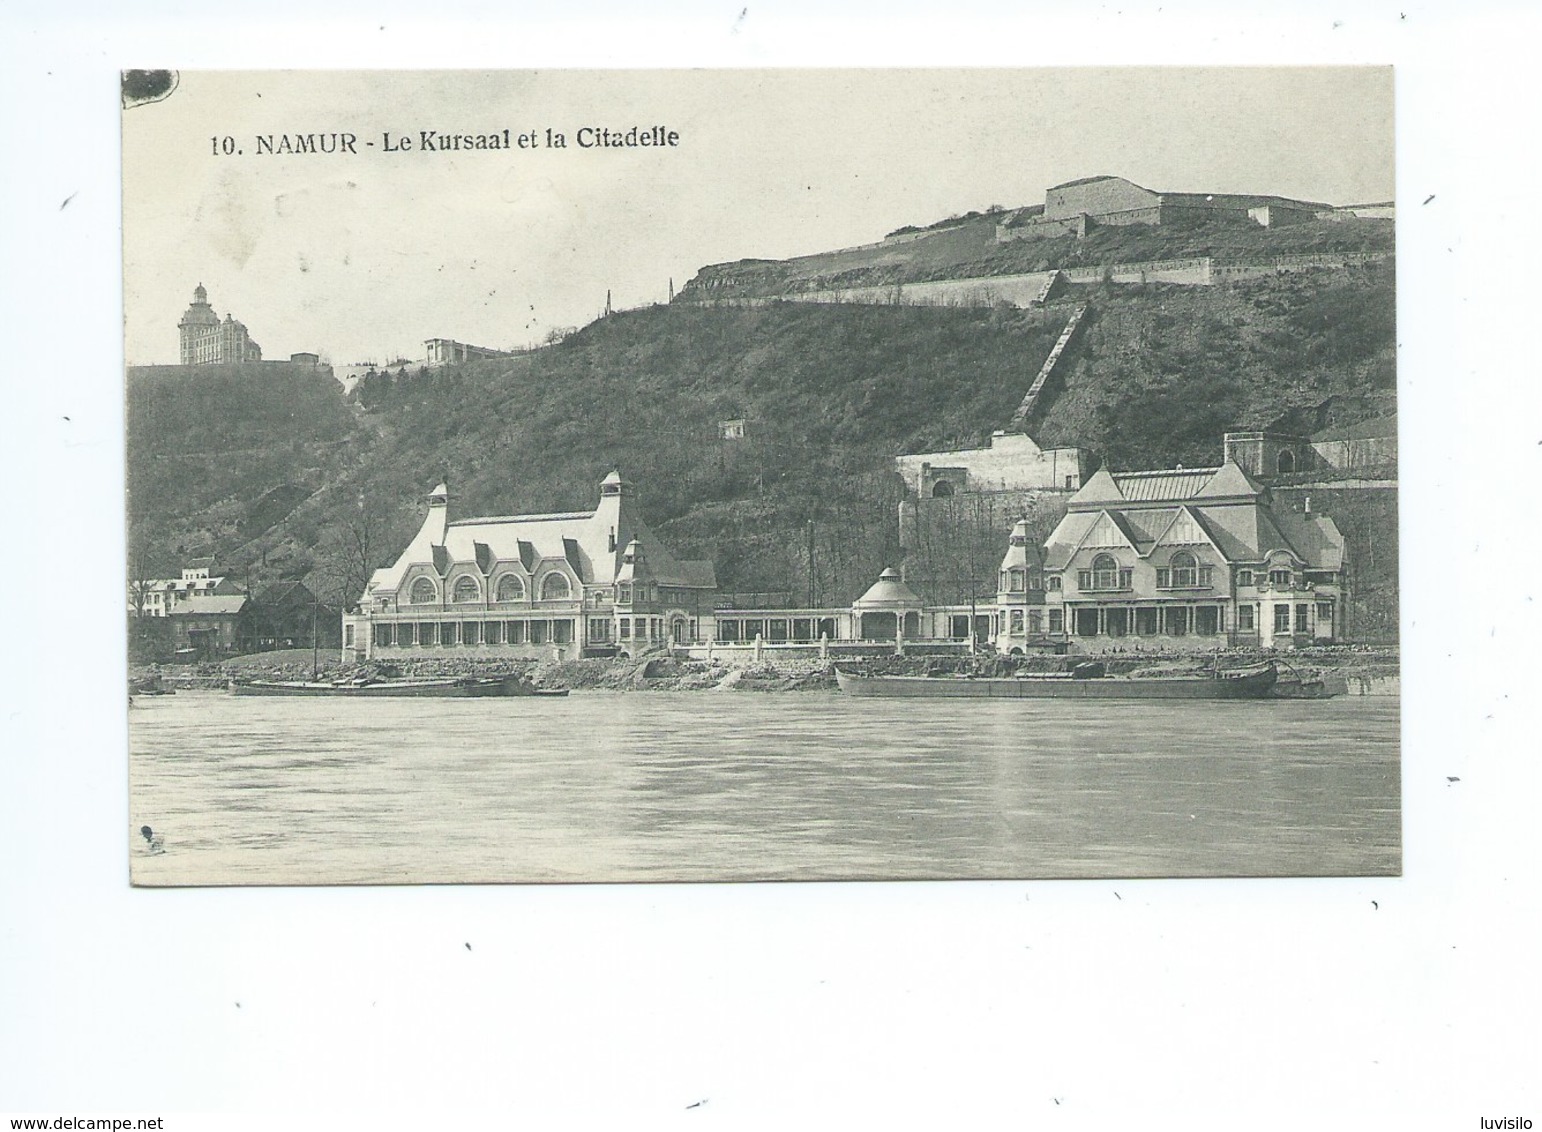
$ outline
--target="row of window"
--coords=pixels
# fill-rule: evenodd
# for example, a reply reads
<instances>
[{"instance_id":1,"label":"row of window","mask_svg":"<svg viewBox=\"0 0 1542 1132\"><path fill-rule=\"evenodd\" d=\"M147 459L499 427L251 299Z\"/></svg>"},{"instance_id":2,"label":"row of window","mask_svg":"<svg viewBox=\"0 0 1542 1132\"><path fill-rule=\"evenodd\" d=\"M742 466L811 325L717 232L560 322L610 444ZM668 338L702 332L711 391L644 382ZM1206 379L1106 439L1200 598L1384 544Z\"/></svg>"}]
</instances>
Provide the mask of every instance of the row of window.
<instances>
[{"instance_id":1,"label":"row of window","mask_svg":"<svg viewBox=\"0 0 1542 1132\"><path fill-rule=\"evenodd\" d=\"M1200 606L1081 608L1075 610L1073 626L1077 636L1181 636L1192 635L1211 636L1226 631L1224 606L1215 605Z\"/></svg>"},{"instance_id":2,"label":"row of window","mask_svg":"<svg viewBox=\"0 0 1542 1132\"><path fill-rule=\"evenodd\" d=\"M1292 613L1294 613L1294 632L1299 635L1313 632L1311 621L1311 605L1304 603L1294 604L1276 603L1273 607L1274 634L1286 634L1292 632ZM1332 602L1316 602L1316 615L1319 628L1331 633L1333 625L1334 607ZM1252 628L1252 606L1242 607L1248 613L1248 628Z\"/></svg>"},{"instance_id":3,"label":"row of window","mask_svg":"<svg viewBox=\"0 0 1542 1132\"><path fill-rule=\"evenodd\" d=\"M835 618L767 618L763 619L719 619L717 623L717 641L724 643L752 642L758 637L767 642L815 642L822 636L832 640L837 638Z\"/></svg>"},{"instance_id":4,"label":"row of window","mask_svg":"<svg viewBox=\"0 0 1542 1132\"><path fill-rule=\"evenodd\" d=\"M480 580L470 575L462 575L456 579L451 591L451 601L455 603L474 603L481 601L482 591ZM551 572L542 580L539 600L566 600L572 597L572 587L565 575ZM408 597L409 603L417 605L436 604L439 599L439 588L432 578L420 576L412 582ZM517 575L505 574L497 582L494 599L498 603L524 600L526 591L523 580Z\"/></svg>"},{"instance_id":5,"label":"row of window","mask_svg":"<svg viewBox=\"0 0 1542 1132\"><path fill-rule=\"evenodd\" d=\"M1129 568L1119 568L1112 565L1100 565L1100 563L1113 563L1112 559L1104 555L1095 560L1093 569L1078 570L1078 588L1083 591L1110 591L1131 589L1133 584L1133 570Z\"/></svg>"},{"instance_id":6,"label":"row of window","mask_svg":"<svg viewBox=\"0 0 1542 1132\"><path fill-rule=\"evenodd\" d=\"M568 644L574 640L574 622L568 619L540 620L429 622L381 622L374 625L375 644L384 647L442 647L451 646Z\"/></svg>"},{"instance_id":7,"label":"row of window","mask_svg":"<svg viewBox=\"0 0 1542 1132\"><path fill-rule=\"evenodd\" d=\"M1156 589L1211 588L1214 580L1213 566L1200 564L1194 556L1185 551L1173 554L1168 566L1156 568ZM1111 555L1097 555L1090 569L1077 570L1078 588L1083 591L1111 591L1130 590L1134 584L1132 568L1120 567ZM1296 575L1290 568L1256 572L1250 569L1238 569L1236 577L1238 586L1251 586L1267 576L1269 586L1282 589L1296 588ZM1046 580L1048 590L1060 590L1060 578L1051 574ZM1008 587L1009 571L1002 573L1004 590ZM1011 592L1017 592L1022 588L1020 583L1011 586Z\"/></svg>"},{"instance_id":8,"label":"row of window","mask_svg":"<svg viewBox=\"0 0 1542 1132\"><path fill-rule=\"evenodd\" d=\"M1130 609L1118 607L1076 609L1074 616L1075 633L1080 636L1098 636L1215 635L1226 631L1225 606L1202 605L1140 608ZM1045 619L1040 610L1010 610L1009 630L1013 635L1038 634L1046 624L1048 633L1062 633L1066 626L1062 608L1050 608ZM1307 634L1313 632L1310 604L1276 603L1273 608L1274 634ZM1257 632L1255 605L1245 604L1237 607L1237 632ZM1317 626L1331 634L1334 615L1333 602L1317 602L1316 607Z\"/></svg>"},{"instance_id":9,"label":"row of window","mask_svg":"<svg viewBox=\"0 0 1542 1132\"><path fill-rule=\"evenodd\" d=\"M1275 588L1286 589L1296 588L1296 577L1293 571L1288 568L1268 570L1266 575L1261 570L1255 577L1255 572L1250 570L1239 570L1237 576L1237 585L1242 586L1250 586L1260 581L1266 576L1268 585Z\"/></svg>"},{"instance_id":10,"label":"row of window","mask_svg":"<svg viewBox=\"0 0 1542 1132\"><path fill-rule=\"evenodd\" d=\"M640 582L635 584L623 582L616 587L617 604L632 604L634 597L639 602L659 602L661 593L660 586L651 582ZM523 578L513 574L505 574L497 580L493 601L500 603L523 601L527 593ZM473 575L460 575L451 588L450 601L457 604L481 602L482 590L480 580ZM572 587L567 577L559 573L550 573L541 581L540 600L569 600L572 596ZM407 601L413 605L438 604L439 588L431 577L421 576L412 581ZM671 591L665 595L672 598L675 594Z\"/></svg>"},{"instance_id":11,"label":"row of window","mask_svg":"<svg viewBox=\"0 0 1542 1132\"><path fill-rule=\"evenodd\" d=\"M999 589L1004 592L1018 593L1043 588L1043 578L1039 571L1019 568L1012 568L1000 572Z\"/></svg>"}]
</instances>

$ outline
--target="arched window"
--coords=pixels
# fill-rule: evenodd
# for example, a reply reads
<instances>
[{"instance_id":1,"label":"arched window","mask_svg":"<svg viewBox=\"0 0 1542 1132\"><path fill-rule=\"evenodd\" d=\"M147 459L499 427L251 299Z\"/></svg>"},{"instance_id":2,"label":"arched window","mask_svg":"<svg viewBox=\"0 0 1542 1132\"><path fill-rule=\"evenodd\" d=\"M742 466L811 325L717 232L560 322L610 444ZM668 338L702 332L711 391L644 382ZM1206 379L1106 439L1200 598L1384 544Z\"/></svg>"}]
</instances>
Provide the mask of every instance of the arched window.
<instances>
[{"instance_id":1,"label":"arched window","mask_svg":"<svg viewBox=\"0 0 1542 1132\"><path fill-rule=\"evenodd\" d=\"M1170 560L1172 586L1176 588L1187 587L1196 587L1199 583L1197 558L1192 554L1185 551L1180 551L1173 554Z\"/></svg>"},{"instance_id":2,"label":"arched window","mask_svg":"<svg viewBox=\"0 0 1542 1132\"><path fill-rule=\"evenodd\" d=\"M954 496L954 488L950 481L940 480L933 485L933 498L945 498Z\"/></svg>"},{"instance_id":3,"label":"arched window","mask_svg":"<svg viewBox=\"0 0 1542 1132\"><path fill-rule=\"evenodd\" d=\"M1284 475L1293 473L1295 470L1295 460L1294 453L1288 449L1283 449L1278 453L1277 462L1278 474Z\"/></svg>"},{"instance_id":4,"label":"arched window","mask_svg":"<svg viewBox=\"0 0 1542 1132\"><path fill-rule=\"evenodd\" d=\"M1100 554L1094 558L1092 567L1093 577L1093 583L1092 588L1099 590L1109 590L1118 588L1119 582L1119 573L1116 560L1110 555Z\"/></svg>"},{"instance_id":5,"label":"arched window","mask_svg":"<svg viewBox=\"0 0 1542 1132\"><path fill-rule=\"evenodd\" d=\"M452 600L456 603L466 603L479 601L480 595L480 585L475 577L468 575L463 575L456 580L452 592Z\"/></svg>"},{"instance_id":6,"label":"arched window","mask_svg":"<svg viewBox=\"0 0 1542 1132\"><path fill-rule=\"evenodd\" d=\"M413 582L410 592L410 604L431 604L436 602L438 592L434 582L429 577L419 577Z\"/></svg>"},{"instance_id":7,"label":"arched window","mask_svg":"<svg viewBox=\"0 0 1542 1132\"><path fill-rule=\"evenodd\" d=\"M571 588L567 578L559 573L551 573L543 580L541 588L541 600L564 600L571 597Z\"/></svg>"},{"instance_id":8,"label":"arched window","mask_svg":"<svg viewBox=\"0 0 1542 1132\"><path fill-rule=\"evenodd\" d=\"M496 591L496 602L510 602L519 601L524 598L525 590L522 580L515 574L506 574L499 579Z\"/></svg>"}]
</instances>

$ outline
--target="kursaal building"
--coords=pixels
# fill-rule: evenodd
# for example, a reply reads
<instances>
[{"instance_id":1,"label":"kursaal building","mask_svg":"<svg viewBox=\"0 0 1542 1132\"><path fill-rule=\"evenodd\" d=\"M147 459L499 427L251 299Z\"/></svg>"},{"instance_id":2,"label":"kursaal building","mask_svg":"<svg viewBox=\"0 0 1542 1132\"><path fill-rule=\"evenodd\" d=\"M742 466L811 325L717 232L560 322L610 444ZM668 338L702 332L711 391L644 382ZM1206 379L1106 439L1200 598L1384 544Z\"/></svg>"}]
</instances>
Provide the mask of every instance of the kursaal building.
<instances>
[{"instance_id":1,"label":"kursaal building","mask_svg":"<svg viewBox=\"0 0 1542 1132\"><path fill-rule=\"evenodd\" d=\"M523 515L449 520L449 489L440 483L428 497L428 511L420 531L391 566L375 571L360 600L358 613L343 616L344 656L381 659L451 650L457 655L576 657L586 651L636 651L695 640L710 625L717 585L712 562L679 560L661 545L635 513L630 486L614 471L601 482L599 504L592 512Z\"/></svg>"},{"instance_id":2,"label":"kursaal building","mask_svg":"<svg viewBox=\"0 0 1542 1132\"><path fill-rule=\"evenodd\" d=\"M967 652L979 642L1001 653L1206 650L1230 647L1295 648L1344 639L1345 541L1330 517L1275 507L1268 490L1229 458L1220 468L1094 473L1068 501L1066 512L1043 547L1032 546L1026 521L1014 525L1000 567L995 601L975 606L928 606L890 569L847 609L719 609L713 563L678 559L635 516L630 487L613 471L602 483L595 511L450 520L448 488L441 483L430 495L424 525L392 566L375 571L355 613L343 616L343 655L354 659L446 655L564 658L675 649L691 655L819 651L820 655L896 650Z\"/></svg>"}]
</instances>

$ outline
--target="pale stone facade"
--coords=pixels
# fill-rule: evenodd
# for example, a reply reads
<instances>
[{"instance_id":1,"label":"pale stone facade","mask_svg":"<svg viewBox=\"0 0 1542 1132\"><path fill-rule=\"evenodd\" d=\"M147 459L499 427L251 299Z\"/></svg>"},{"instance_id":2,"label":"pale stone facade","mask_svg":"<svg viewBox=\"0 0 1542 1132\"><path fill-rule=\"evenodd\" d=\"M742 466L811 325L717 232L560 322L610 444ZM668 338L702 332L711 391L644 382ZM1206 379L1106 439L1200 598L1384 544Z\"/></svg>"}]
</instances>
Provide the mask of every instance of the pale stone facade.
<instances>
[{"instance_id":1,"label":"pale stone facade","mask_svg":"<svg viewBox=\"0 0 1542 1132\"><path fill-rule=\"evenodd\" d=\"M359 601L359 612L343 617L344 653L349 659L466 656L572 659L587 653L637 653L712 637L716 578L711 562L679 560L655 538L635 511L630 487L614 471L601 483L599 504L594 511L449 520L449 492L443 483L430 494L424 525L393 565L376 571Z\"/></svg>"},{"instance_id":2,"label":"pale stone facade","mask_svg":"<svg viewBox=\"0 0 1542 1132\"><path fill-rule=\"evenodd\" d=\"M179 361L183 365L231 364L262 361L261 349L250 337L245 326L228 313L222 321L207 300L207 293L201 282L195 289L193 301L178 324L180 343Z\"/></svg>"}]
</instances>

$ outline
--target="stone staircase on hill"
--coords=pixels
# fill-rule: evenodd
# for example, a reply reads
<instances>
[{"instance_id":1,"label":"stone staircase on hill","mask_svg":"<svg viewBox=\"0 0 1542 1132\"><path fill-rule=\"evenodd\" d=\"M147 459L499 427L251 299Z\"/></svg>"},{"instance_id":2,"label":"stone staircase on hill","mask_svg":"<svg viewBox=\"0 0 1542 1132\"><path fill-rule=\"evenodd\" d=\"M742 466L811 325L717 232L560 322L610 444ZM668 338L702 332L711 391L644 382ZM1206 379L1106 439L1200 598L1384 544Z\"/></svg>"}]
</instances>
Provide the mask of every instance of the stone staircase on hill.
<instances>
[{"instance_id":1,"label":"stone staircase on hill","mask_svg":"<svg viewBox=\"0 0 1542 1132\"><path fill-rule=\"evenodd\" d=\"M1025 431L1035 409L1038 398L1079 327L1088 308L1087 304L1080 304L1074 310L1013 417L1007 429L1008 433L1019 433Z\"/></svg>"},{"instance_id":2,"label":"stone staircase on hill","mask_svg":"<svg viewBox=\"0 0 1542 1132\"><path fill-rule=\"evenodd\" d=\"M1059 284L1064 281L1066 277L1064 272L1058 269L1051 272L1035 298L1031 301L1030 306L1042 306L1049 300Z\"/></svg>"}]
</instances>

